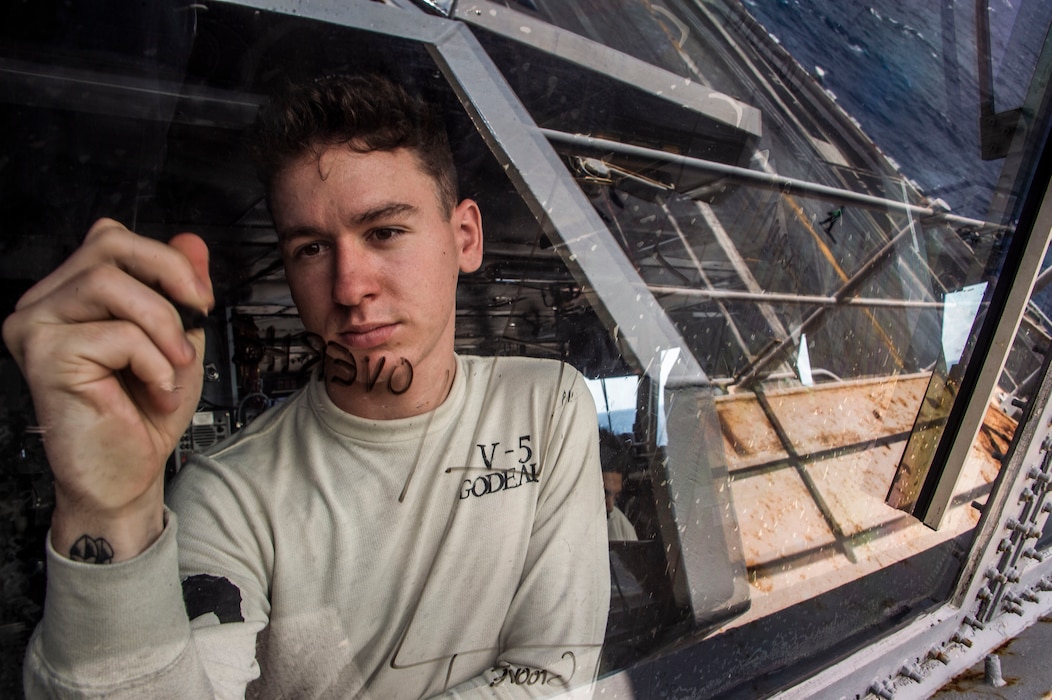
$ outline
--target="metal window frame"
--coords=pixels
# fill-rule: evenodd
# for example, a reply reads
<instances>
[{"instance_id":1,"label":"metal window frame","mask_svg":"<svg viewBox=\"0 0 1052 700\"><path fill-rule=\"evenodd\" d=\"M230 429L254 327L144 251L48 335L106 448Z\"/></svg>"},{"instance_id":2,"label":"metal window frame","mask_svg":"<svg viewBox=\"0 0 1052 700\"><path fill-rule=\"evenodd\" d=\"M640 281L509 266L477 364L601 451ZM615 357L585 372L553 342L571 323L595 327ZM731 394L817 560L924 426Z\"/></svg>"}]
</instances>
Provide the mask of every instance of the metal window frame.
<instances>
[{"instance_id":1,"label":"metal window frame","mask_svg":"<svg viewBox=\"0 0 1052 700\"><path fill-rule=\"evenodd\" d=\"M929 466L929 472L917 497L914 515L931 527L938 528L949 509L954 489L969 450L981 427L988 400L995 390L1033 292L1049 243L1044 233L1048 228L1047 214L1048 192L1039 207L1034 205L1035 195L1042 192L1052 170L1048 117L1052 99L1046 82L1052 73L1052 42L1045 41L1023 109L1026 118L1019 121L1013 133L1013 143L1002 170L1001 185L1016 196L1024 195L1030 198L1021 209L1019 222L994 288L986 318L978 331L976 343L961 383L961 389L947 417L946 426ZM1001 214L1006 218L1016 213L1006 210ZM1002 206L1012 206L1008 199ZM1025 178L1033 179L1024 185Z\"/></svg>"},{"instance_id":2,"label":"metal window frame","mask_svg":"<svg viewBox=\"0 0 1052 700\"><path fill-rule=\"evenodd\" d=\"M1031 544L1052 503L1049 484L1052 474L1052 352L1043 366L1041 386L1029 402L1029 414L1021 425L984 509L960 577L949 600L937 609L916 618L897 631L874 642L810 678L775 696L786 700L819 697L851 696L905 699L926 698L1052 610L1052 551L1042 562ZM1052 238L1052 181L1047 186L1030 235L1031 243L1044 252ZM1017 276L1011 293L1025 304L1033 288L1036 273ZM985 410L989 392L972 396L969 406ZM954 445L968 451L974 438L965 440L959 431ZM998 352L985 364L998 363ZM1003 343L1010 346L1011 335Z\"/></svg>"}]
</instances>

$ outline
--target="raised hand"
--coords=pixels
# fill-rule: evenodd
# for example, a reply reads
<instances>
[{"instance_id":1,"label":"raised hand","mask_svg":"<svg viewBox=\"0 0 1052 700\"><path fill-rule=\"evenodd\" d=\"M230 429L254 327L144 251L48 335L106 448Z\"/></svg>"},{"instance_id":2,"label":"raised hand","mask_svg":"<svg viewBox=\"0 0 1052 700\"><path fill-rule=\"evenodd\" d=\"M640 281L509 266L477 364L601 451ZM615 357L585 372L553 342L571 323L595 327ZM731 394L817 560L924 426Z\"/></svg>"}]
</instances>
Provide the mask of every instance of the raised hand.
<instances>
[{"instance_id":1,"label":"raised hand","mask_svg":"<svg viewBox=\"0 0 1052 700\"><path fill-rule=\"evenodd\" d=\"M49 462L55 475L56 507L52 523L52 544L59 554L101 563L133 557L148 547L163 529L163 465L191 419L200 395L205 334L200 330L185 330L173 302L205 312L214 304L208 273L208 252L203 240L192 234L180 234L166 244L133 234L116 221L101 219L91 228L83 244L68 260L19 299L15 312L3 324L3 338L29 383Z\"/></svg>"}]
</instances>

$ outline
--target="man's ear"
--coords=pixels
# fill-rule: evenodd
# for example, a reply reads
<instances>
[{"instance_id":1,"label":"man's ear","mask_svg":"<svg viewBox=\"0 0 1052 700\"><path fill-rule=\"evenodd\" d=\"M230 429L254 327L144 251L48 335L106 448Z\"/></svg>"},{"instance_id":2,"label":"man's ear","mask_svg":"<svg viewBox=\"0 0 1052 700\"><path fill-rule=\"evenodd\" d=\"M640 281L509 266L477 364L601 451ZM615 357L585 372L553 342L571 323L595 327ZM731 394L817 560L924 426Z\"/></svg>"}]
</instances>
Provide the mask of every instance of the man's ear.
<instances>
[{"instance_id":1,"label":"man's ear","mask_svg":"<svg viewBox=\"0 0 1052 700\"><path fill-rule=\"evenodd\" d=\"M454 210L451 221L454 227L458 245L459 267L462 273L470 273L476 271L481 265L483 254L483 242L481 213L476 201L464 198Z\"/></svg>"}]
</instances>

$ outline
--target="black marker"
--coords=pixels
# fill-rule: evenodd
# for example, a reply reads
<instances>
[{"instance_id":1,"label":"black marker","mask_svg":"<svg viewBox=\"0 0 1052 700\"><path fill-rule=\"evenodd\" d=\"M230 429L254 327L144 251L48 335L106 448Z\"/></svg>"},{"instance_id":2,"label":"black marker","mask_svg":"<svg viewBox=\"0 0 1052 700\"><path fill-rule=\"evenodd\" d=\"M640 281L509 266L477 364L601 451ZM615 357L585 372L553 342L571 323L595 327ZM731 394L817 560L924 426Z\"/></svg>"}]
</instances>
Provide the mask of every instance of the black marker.
<instances>
[{"instance_id":1,"label":"black marker","mask_svg":"<svg viewBox=\"0 0 1052 700\"><path fill-rule=\"evenodd\" d=\"M188 331L203 328L207 320L207 315L199 310L178 303L169 299L170 303L174 306L179 316L185 331Z\"/></svg>"}]
</instances>

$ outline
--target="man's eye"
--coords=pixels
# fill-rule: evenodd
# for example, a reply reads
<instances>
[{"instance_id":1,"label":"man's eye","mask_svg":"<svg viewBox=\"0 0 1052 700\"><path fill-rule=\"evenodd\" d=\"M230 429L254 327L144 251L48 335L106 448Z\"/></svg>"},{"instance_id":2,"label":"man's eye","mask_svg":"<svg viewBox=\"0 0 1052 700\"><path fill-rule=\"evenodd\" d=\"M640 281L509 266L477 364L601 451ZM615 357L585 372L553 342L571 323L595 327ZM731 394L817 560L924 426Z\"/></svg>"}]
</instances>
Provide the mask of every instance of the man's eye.
<instances>
[{"instance_id":1,"label":"man's eye","mask_svg":"<svg viewBox=\"0 0 1052 700\"><path fill-rule=\"evenodd\" d=\"M388 241L398 236L402 232L398 229L392 228L379 228L370 232L370 237L376 241Z\"/></svg>"},{"instance_id":2,"label":"man's eye","mask_svg":"<svg viewBox=\"0 0 1052 700\"><path fill-rule=\"evenodd\" d=\"M296 258L307 258L315 256L321 253L324 249L324 244L317 242L312 242L300 246L295 249L294 254Z\"/></svg>"}]
</instances>

